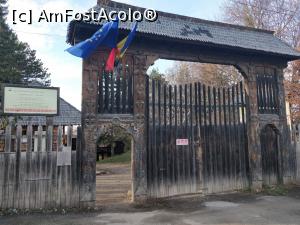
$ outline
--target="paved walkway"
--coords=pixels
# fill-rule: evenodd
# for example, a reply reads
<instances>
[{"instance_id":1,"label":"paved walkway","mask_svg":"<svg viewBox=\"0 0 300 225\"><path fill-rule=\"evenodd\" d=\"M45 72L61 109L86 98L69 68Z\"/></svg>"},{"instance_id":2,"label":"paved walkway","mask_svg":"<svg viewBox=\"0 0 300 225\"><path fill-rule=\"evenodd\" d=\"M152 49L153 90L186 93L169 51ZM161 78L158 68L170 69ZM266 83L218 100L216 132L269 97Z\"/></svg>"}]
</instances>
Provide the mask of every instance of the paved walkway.
<instances>
[{"instance_id":1,"label":"paved walkway","mask_svg":"<svg viewBox=\"0 0 300 225\"><path fill-rule=\"evenodd\" d=\"M141 206L133 205L104 207L101 211L94 213L85 213L81 212L62 215L57 214L47 215L38 214L23 216L10 216L0 217L0 225L85 225L165 225L188 225L211 224L300 224L300 187L291 189L286 196L269 196L260 194L258 195L244 193L214 196L206 197L194 196L187 198L180 198L167 201L154 202Z\"/></svg>"}]
</instances>

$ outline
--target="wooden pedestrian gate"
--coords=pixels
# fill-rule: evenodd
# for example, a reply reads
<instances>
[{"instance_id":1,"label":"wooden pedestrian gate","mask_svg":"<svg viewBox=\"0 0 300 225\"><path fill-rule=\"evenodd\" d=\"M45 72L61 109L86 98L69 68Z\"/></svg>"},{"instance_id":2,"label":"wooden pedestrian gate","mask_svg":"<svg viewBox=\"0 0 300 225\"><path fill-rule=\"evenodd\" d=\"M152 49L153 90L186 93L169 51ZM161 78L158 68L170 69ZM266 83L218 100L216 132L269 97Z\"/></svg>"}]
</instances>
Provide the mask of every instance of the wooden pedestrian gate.
<instances>
[{"instance_id":1,"label":"wooden pedestrian gate","mask_svg":"<svg viewBox=\"0 0 300 225\"><path fill-rule=\"evenodd\" d=\"M147 77L146 82L146 114L147 146L147 182L149 195L153 197L160 197L199 192L211 193L245 188L249 186L249 169L247 143L246 114L246 99L242 82L228 88L215 88L198 83L172 86ZM188 145L176 145L176 139L188 139Z\"/></svg>"},{"instance_id":2,"label":"wooden pedestrian gate","mask_svg":"<svg viewBox=\"0 0 300 225\"><path fill-rule=\"evenodd\" d=\"M279 152L278 148L279 144L279 140L278 135L275 129L275 128L270 125L266 125L262 130L260 136L261 146L262 168L262 172L263 184L266 185L275 185L279 183Z\"/></svg>"}]
</instances>

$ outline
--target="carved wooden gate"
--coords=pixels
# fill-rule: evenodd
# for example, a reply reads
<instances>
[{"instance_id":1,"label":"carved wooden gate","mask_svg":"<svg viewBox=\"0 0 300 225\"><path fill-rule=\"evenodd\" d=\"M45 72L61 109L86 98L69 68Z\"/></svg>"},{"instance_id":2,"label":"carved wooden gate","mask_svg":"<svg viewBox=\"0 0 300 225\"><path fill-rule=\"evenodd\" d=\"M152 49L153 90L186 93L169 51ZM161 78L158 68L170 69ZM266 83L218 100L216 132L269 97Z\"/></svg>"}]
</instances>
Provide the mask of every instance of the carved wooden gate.
<instances>
[{"instance_id":1,"label":"carved wooden gate","mask_svg":"<svg viewBox=\"0 0 300 225\"><path fill-rule=\"evenodd\" d=\"M146 110L147 140L147 182L149 195L153 197L160 197L191 193L202 191L209 193L246 188L249 184L249 168L247 146L246 111L246 104L243 84L240 83L229 88L218 88L206 86L199 83L171 86L156 80L147 78L146 85ZM182 141L177 139L186 139Z\"/></svg>"}]
</instances>

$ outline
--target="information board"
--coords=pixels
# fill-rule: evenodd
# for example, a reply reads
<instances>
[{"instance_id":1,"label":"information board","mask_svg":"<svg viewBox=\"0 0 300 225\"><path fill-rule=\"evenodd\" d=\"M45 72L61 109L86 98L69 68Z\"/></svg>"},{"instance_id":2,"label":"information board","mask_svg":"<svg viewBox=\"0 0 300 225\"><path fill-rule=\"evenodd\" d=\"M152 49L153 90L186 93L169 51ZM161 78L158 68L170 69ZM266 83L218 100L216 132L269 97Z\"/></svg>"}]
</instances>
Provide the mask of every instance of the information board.
<instances>
[{"instance_id":1,"label":"information board","mask_svg":"<svg viewBox=\"0 0 300 225\"><path fill-rule=\"evenodd\" d=\"M29 87L25 87L4 85L3 88L2 108L4 114L8 114L31 115L47 115L45 116L54 115L58 115L59 111L59 88L51 88Z\"/></svg>"}]
</instances>

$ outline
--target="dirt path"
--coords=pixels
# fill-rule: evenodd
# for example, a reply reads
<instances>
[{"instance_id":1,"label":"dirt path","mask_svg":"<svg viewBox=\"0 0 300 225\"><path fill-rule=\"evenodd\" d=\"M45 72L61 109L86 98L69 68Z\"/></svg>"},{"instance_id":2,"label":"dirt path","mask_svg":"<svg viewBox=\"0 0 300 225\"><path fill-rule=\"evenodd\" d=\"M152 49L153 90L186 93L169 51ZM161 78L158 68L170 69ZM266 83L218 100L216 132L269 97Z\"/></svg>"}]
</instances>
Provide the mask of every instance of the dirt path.
<instances>
[{"instance_id":1,"label":"dirt path","mask_svg":"<svg viewBox=\"0 0 300 225\"><path fill-rule=\"evenodd\" d=\"M96 188L96 204L101 206L102 205L110 204L125 203L130 201L131 189L131 169L130 164L97 164Z\"/></svg>"}]
</instances>

